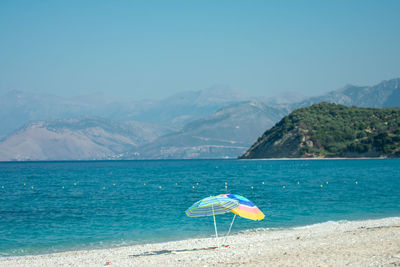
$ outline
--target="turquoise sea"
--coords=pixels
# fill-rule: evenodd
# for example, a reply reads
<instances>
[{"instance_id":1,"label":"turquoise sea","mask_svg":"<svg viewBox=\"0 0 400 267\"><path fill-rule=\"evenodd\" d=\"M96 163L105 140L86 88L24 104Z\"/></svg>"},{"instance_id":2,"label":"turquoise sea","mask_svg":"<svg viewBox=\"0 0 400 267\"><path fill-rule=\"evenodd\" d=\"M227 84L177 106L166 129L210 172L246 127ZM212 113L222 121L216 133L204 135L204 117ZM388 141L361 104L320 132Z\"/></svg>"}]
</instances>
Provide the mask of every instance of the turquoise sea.
<instances>
[{"instance_id":1,"label":"turquoise sea","mask_svg":"<svg viewBox=\"0 0 400 267\"><path fill-rule=\"evenodd\" d=\"M0 256L38 254L69 250L97 248L211 236L214 232L212 217L198 218L189 218L184 213L187 208L202 198L227 192L242 195L253 201L267 215L264 220L257 222L238 217L231 231L236 232L261 228L285 228L339 220L358 220L400 216L400 159L356 159L352 160L254 160L250 161L228 160L171 160L149 161L97 161L75 162L0 162ZM217 215L217 225L221 234L227 231L233 214Z\"/></svg>"}]
</instances>

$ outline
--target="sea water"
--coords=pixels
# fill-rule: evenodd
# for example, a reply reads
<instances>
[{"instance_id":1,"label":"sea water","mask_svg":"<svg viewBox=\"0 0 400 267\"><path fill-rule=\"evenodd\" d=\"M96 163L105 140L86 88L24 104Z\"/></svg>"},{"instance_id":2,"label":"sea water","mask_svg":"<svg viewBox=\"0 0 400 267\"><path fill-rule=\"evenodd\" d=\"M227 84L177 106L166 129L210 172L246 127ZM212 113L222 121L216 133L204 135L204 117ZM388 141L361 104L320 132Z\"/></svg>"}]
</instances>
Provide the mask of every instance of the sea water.
<instances>
[{"instance_id":1,"label":"sea water","mask_svg":"<svg viewBox=\"0 0 400 267\"><path fill-rule=\"evenodd\" d=\"M47 253L68 250L99 248L201 237L211 237L214 233L213 217L190 218L185 215L185 210L195 202L205 197L226 193L240 194L254 202L267 216L260 222L237 217L232 229L233 233L264 228L287 228L331 221L373 219L400 215L400 159L355 159L349 160L188 160L120 161L52 162L16 162L0 163L0 255L5 256ZM216 216L219 233L223 235L228 229L234 214L228 213Z\"/></svg>"}]
</instances>

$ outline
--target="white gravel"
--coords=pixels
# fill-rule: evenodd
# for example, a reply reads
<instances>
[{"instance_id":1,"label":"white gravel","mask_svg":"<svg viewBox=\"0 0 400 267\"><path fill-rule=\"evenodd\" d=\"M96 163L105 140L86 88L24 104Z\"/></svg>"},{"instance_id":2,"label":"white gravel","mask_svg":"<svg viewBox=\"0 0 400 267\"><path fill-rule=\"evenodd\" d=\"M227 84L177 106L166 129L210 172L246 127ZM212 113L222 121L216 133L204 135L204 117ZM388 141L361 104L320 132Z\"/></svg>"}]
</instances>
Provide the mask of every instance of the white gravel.
<instances>
[{"instance_id":1,"label":"white gravel","mask_svg":"<svg viewBox=\"0 0 400 267\"><path fill-rule=\"evenodd\" d=\"M329 222L315 225L284 230L262 230L239 234L229 237L228 241L229 247L210 250L192 251L182 251L186 250L210 247L215 245L215 239L211 238L185 240L173 242L130 246L117 248L81 251L74 251L34 256L0 258L0 266L157 266L299 266L400 266L400 217L393 217L384 219L347 222ZM170 250L172 253L146 256L132 256L134 255L154 253L163 250Z\"/></svg>"}]
</instances>

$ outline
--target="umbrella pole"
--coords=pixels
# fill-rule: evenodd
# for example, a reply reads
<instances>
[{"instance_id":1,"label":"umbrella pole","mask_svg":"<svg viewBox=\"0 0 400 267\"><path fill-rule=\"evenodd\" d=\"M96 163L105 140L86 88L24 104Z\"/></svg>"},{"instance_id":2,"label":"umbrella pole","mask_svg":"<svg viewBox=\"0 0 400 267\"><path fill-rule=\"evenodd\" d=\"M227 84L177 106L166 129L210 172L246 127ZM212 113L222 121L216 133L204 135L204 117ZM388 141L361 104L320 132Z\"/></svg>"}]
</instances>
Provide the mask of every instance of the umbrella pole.
<instances>
[{"instance_id":1,"label":"umbrella pole","mask_svg":"<svg viewBox=\"0 0 400 267\"><path fill-rule=\"evenodd\" d=\"M214 213L213 204L212 207L213 217L215 230L217 245L217 247L219 247L218 238L218 234L217 230L215 217Z\"/></svg>"},{"instance_id":2,"label":"umbrella pole","mask_svg":"<svg viewBox=\"0 0 400 267\"><path fill-rule=\"evenodd\" d=\"M236 214L234 214L234 216L229 228L227 235L226 235L224 240L223 243L225 243L227 238L229 235L233 224L236 216Z\"/></svg>"}]
</instances>

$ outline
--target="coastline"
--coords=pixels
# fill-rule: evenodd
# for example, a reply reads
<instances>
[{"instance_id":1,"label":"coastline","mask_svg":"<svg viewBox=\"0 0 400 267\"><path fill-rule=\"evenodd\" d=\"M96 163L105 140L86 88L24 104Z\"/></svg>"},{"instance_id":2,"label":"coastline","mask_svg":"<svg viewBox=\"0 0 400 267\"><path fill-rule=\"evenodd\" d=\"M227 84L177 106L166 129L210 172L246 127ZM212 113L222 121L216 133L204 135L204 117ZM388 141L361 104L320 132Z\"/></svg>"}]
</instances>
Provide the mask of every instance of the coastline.
<instances>
[{"instance_id":1,"label":"coastline","mask_svg":"<svg viewBox=\"0 0 400 267\"><path fill-rule=\"evenodd\" d=\"M354 221L333 221L288 229L259 229L230 236L226 242L230 246L225 248L202 250L198 249L215 246L216 242L215 238L207 238L195 239L103 249L72 251L42 255L6 257L0 259L0 266L153 266L225 266L229 265L238 266L242 265L251 266L340 266L344 265L357 266L400 266L400 217L390 217L385 219Z\"/></svg>"},{"instance_id":2,"label":"coastline","mask_svg":"<svg viewBox=\"0 0 400 267\"><path fill-rule=\"evenodd\" d=\"M72 162L73 163L78 162L76 163L89 162L127 162L134 161L132 162L149 161L180 161L203 160L261 160L337 160L350 159L348 160L357 159L364 159L368 160L369 159L373 160L380 159L400 159L399 157L336 157L328 158L330 157L318 158L259 158L249 159L237 157L223 157L219 158L187 158L165 159L95 159L91 160L87 159L81 160L14 160L4 161L0 160L0 163L68 163Z\"/></svg>"},{"instance_id":3,"label":"coastline","mask_svg":"<svg viewBox=\"0 0 400 267\"><path fill-rule=\"evenodd\" d=\"M272 160L270 161L279 160L322 160L360 160L358 159L367 160L376 160L395 159L400 159L398 158L379 157L364 157L356 158L342 157L344 158L339 157L335 157L333 158L260 158L248 159L244 159L238 158L238 160L252 161L261 160Z\"/></svg>"}]
</instances>

